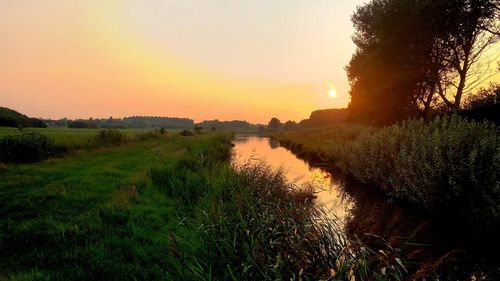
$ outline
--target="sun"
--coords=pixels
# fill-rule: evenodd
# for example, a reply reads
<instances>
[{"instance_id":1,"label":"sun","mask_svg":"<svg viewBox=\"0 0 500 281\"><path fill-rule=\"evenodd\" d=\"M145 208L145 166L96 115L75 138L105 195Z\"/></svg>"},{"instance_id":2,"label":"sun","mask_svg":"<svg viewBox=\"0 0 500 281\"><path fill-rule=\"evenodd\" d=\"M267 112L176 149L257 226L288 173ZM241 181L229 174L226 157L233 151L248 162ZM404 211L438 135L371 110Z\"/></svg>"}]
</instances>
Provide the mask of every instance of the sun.
<instances>
[{"instance_id":1,"label":"sun","mask_svg":"<svg viewBox=\"0 0 500 281\"><path fill-rule=\"evenodd\" d=\"M332 98L336 98L337 96L337 92L335 88L331 87L330 87L328 91L328 95Z\"/></svg>"}]
</instances>

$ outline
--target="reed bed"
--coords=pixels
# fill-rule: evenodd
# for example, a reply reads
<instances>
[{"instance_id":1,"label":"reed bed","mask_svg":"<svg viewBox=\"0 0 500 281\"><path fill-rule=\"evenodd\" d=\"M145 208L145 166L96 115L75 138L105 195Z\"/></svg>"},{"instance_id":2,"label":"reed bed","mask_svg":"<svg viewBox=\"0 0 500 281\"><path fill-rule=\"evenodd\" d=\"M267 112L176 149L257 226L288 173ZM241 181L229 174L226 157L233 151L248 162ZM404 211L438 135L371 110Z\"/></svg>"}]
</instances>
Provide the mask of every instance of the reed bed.
<instances>
[{"instance_id":1,"label":"reed bed","mask_svg":"<svg viewBox=\"0 0 500 281\"><path fill-rule=\"evenodd\" d=\"M321 130L320 134L316 135L315 131L299 131L274 135L284 145L309 158L317 157L323 161L331 163L360 182L376 186L391 196L411 203L439 216L468 223L471 229L480 235L493 230L500 225L500 149L500 137L498 128L487 122L470 121L456 116L444 116L427 123L421 120L410 120L401 124L383 128L369 128L356 125L350 126L345 124Z\"/></svg>"}]
</instances>

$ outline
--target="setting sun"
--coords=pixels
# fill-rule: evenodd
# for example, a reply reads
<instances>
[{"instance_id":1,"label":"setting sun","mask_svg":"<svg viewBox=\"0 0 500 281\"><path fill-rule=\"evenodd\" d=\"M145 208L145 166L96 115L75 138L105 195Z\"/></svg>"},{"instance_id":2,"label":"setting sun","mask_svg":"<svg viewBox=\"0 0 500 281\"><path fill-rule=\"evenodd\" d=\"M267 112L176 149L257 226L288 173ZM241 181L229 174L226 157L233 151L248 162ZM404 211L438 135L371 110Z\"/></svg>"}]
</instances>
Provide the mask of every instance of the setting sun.
<instances>
[{"instance_id":1,"label":"setting sun","mask_svg":"<svg viewBox=\"0 0 500 281\"><path fill-rule=\"evenodd\" d=\"M337 96L337 92L335 88L331 87L330 87L328 91L329 96L332 98L336 98Z\"/></svg>"}]
</instances>

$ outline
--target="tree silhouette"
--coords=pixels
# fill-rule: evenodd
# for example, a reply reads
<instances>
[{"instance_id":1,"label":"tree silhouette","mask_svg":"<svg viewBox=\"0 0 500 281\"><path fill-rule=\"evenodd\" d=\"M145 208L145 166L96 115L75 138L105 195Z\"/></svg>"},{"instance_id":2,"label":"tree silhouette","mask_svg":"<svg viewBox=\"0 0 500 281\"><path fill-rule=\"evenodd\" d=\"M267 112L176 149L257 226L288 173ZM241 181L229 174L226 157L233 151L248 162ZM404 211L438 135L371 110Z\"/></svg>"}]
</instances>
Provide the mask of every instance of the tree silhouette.
<instances>
[{"instance_id":1,"label":"tree silhouette","mask_svg":"<svg viewBox=\"0 0 500 281\"><path fill-rule=\"evenodd\" d=\"M431 108L441 101L451 110L458 110L461 106L463 95L488 76L484 66L479 63L481 56L487 48L498 40L498 0L373 0L367 4L359 7L352 18L356 32L352 38L357 48L347 68L348 76L351 86L351 102L348 109L355 120L373 123L389 123L419 115L427 117Z\"/></svg>"},{"instance_id":2,"label":"tree silhouette","mask_svg":"<svg viewBox=\"0 0 500 281\"><path fill-rule=\"evenodd\" d=\"M279 119L278 119L274 117L269 121L268 126L268 130L272 131L276 131L280 129L282 125Z\"/></svg>"}]
</instances>

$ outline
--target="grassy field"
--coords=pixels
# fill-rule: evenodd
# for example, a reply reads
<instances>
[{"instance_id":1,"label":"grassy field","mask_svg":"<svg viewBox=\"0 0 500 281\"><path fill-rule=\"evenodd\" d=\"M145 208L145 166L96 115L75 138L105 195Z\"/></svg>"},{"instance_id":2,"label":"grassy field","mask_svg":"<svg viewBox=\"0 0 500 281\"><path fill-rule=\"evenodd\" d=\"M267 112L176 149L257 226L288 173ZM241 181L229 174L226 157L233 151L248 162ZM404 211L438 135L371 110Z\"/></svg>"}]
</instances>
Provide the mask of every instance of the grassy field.
<instances>
[{"instance_id":1,"label":"grassy field","mask_svg":"<svg viewBox=\"0 0 500 281\"><path fill-rule=\"evenodd\" d=\"M22 132L37 132L42 134L54 140L56 144L83 144L93 137L97 135L100 130L98 129L84 129L64 128L24 128ZM0 127L0 137L10 135L18 135L22 133L18 128L4 127ZM153 129L118 129L116 130L127 136L132 136L138 133L150 131Z\"/></svg>"},{"instance_id":2,"label":"grassy field","mask_svg":"<svg viewBox=\"0 0 500 281\"><path fill-rule=\"evenodd\" d=\"M167 245L169 232L180 233L184 231L177 213L179 206L161 194L151 183L148 176L149 170L154 163L168 161L181 156L186 142L180 137L172 137L167 140L161 139L129 144L118 148L82 153L62 159L51 159L40 163L25 165L9 165L1 172L2 180L0 184L0 271L3 278L17 280L98 280L165 279L168 275L169 259ZM191 140L203 142L200 138Z\"/></svg>"},{"instance_id":3,"label":"grassy field","mask_svg":"<svg viewBox=\"0 0 500 281\"><path fill-rule=\"evenodd\" d=\"M302 190L284 180L284 176L263 166L232 167L229 161L231 150L229 135L212 133L185 137L178 134L168 134L93 150L78 150L64 157L54 158L31 164L2 164L0 171L0 280L276 280L332 278L336 279L379 280L402 280L406 274L397 255L387 248L382 255L345 238L335 223L323 216L320 208L310 200L314 197L312 189Z\"/></svg>"}]
</instances>

